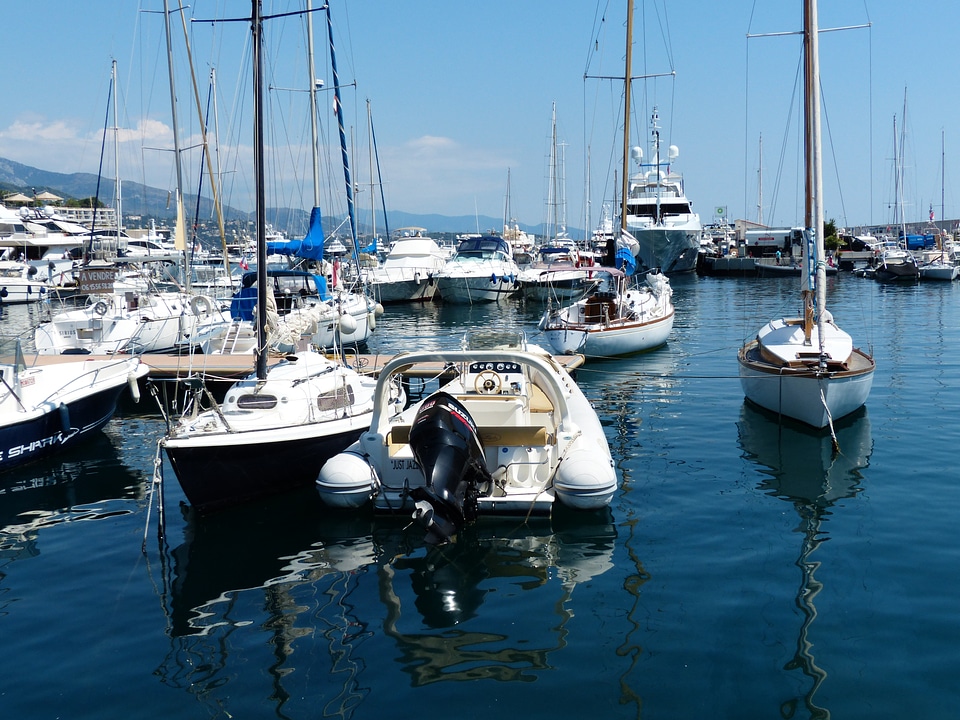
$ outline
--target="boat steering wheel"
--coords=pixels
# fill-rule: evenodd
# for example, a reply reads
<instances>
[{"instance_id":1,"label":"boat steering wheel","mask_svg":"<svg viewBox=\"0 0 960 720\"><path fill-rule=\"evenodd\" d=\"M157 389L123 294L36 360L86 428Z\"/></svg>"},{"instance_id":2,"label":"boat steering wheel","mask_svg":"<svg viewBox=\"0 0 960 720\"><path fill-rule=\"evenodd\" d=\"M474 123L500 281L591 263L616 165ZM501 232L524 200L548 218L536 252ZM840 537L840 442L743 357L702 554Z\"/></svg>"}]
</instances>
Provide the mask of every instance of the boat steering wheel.
<instances>
[{"instance_id":1,"label":"boat steering wheel","mask_svg":"<svg viewBox=\"0 0 960 720\"><path fill-rule=\"evenodd\" d=\"M503 380L499 374L490 370L485 370L478 374L475 381L475 389L477 393L486 395L495 394L499 394L503 384Z\"/></svg>"}]
</instances>

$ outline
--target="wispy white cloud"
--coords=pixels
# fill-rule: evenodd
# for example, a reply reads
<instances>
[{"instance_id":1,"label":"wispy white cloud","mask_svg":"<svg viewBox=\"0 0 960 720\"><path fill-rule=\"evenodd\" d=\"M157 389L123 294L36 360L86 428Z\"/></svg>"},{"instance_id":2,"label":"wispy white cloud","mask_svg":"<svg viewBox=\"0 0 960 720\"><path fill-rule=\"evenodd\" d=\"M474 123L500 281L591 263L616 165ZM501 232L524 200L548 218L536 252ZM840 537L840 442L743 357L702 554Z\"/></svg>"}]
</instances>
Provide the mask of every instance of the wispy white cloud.
<instances>
[{"instance_id":1,"label":"wispy white cloud","mask_svg":"<svg viewBox=\"0 0 960 720\"><path fill-rule=\"evenodd\" d=\"M18 119L8 127L0 130L0 142L6 143L29 142L67 142L77 140L78 136L76 126L65 120L59 120L48 122L41 119Z\"/></svg>"}]
</instances>

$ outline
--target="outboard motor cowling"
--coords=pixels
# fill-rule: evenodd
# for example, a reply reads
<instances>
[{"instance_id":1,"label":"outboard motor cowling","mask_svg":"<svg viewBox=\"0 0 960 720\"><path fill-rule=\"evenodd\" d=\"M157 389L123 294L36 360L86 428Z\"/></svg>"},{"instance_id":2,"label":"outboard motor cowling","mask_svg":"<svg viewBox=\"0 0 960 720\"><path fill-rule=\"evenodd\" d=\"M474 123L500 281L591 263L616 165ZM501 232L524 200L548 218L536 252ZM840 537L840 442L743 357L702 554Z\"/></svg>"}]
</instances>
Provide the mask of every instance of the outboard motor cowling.
<instances>
[{"instance_id":1,"label":"outboard motor cowling","mask_svg":"<svg viewBox=\"0 0 960 720\"><path fill-rule=\"evenodd\" d=\"M492 479L485 465L483 448L476 425L464 406L453 397L445 392L436 392L424 401L411 426L409 444L424 476L425 487L414 489L410 494L416 502L413 516L427 528L429 539L439 542L448 540L468 523L477 518L477 498L490 490Z\"/></svg>"}]
</instances>

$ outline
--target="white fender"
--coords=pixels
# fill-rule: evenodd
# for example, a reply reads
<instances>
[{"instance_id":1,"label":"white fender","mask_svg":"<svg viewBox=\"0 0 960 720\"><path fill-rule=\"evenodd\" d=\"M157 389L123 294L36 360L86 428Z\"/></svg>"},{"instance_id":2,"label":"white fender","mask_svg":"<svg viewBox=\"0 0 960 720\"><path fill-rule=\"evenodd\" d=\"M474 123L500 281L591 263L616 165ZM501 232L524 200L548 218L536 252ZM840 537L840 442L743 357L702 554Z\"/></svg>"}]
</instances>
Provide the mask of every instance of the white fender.
<instances>
[{"instance_id":1,"label":"white fender","mask_svg":"<svg viewBox=\"0 0 960 720\"><path fill-rule=\"evenodd\" d=\"M135 403L139 403L141 395L139 388L137 375L133 372L132 372L127 375L127 380L131 395L132 398Z\"/></svg>"},{"instance_id":2,"label":"white fender","mask_svg":"<svg viewBox=\"0 0 960 720\"><path fill-rule=\"evenodd\" d=\"M329 459L323 466L316 481L321 499L329 506L341 508L359 508L372 499L379 492L380 482L375 470L360 454L347 450Z\"/></svg>"},{"instance_id":3,"label":"white fender","mask_svg":"<svg viewBox=\"0 0 960 720\"><path fill-rule=\"evenodd\" d=\"M570 507L581 510L595 510L603 508L610 503L617 488L617 477L611 461L604 462L595 452L583 446L575 449L562 459L555 475L554 484L558 500Z\"/></svg>"},{"instance_id":4,"label":"white fender","mask_svg":"<svg viewBox=\"0 0 960 720\"><path fill-rule=\"evenodd\" d=\"M339 322L339 326L341 333L347 334L351 334L355 332L357 328L357 323L354 317L348 313L341 315Z\"/></svg>"}]
</instances>

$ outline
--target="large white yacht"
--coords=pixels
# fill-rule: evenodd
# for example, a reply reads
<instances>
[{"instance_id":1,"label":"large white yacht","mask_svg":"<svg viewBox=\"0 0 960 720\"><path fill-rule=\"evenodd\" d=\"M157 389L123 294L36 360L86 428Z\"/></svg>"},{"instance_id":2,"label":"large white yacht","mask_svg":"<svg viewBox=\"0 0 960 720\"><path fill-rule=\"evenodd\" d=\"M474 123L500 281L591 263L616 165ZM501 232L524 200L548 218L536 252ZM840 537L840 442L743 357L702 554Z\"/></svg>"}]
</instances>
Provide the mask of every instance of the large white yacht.
<instances>
[{"instance_id":1,"label":"large white yacht","mask_svg":"<svg viewBox=\"0 0 960 720\"><path fill-rule=\"evenodd\" d=\"M627 201L627 229L636 239L641 247L637 255L640 269L659 269L669 275L695 270L702 232L700 216L692 210L691 204L684 192L682 175L673 172L671 165L680 153L675 145L669 146L666 163L661 160L657 109L654 109L652 119L652 163L642 163L642 149L634 147L631 154L640 171L630 177Z\"/></svg>"}]
</instances>

